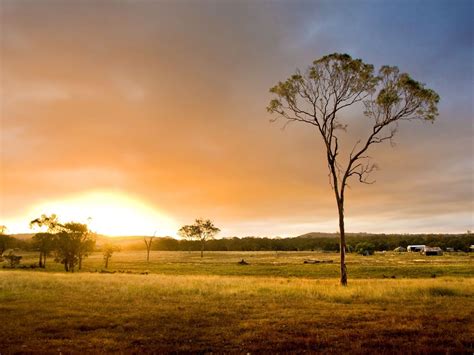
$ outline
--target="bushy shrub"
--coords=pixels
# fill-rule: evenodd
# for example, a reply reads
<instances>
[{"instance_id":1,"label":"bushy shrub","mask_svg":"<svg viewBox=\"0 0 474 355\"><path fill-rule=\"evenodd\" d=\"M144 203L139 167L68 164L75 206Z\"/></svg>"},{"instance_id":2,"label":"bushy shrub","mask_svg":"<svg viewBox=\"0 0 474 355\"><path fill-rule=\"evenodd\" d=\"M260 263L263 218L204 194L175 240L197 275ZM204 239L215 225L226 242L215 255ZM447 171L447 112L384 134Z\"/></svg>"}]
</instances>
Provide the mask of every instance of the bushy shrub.
<instances>
[{"instance_id":1,"label":"bushy shrub","mask_svg":"<svg viewBox=\"0 0 474 355\"><path fill-rule=\"evenodd\" d=\"M22 259L22 256L18 256L16 255L12 252L10 252L10 253L4 256L4 257L9 264L10 269L11 268L14 268L20 264L20 260Z\"/></svg>"},{"instance_id":2,"label":"bushy shrub","mask_svg":"<svg viewBox=\"0 0 474 355\"><path fill-rule=\"evenodd\" d=\"M355 250L358 254L365 255L373 255L375 250L375 248L374 244L367 242L361 242L356 245Z\"/></svg>"}]
</instances>

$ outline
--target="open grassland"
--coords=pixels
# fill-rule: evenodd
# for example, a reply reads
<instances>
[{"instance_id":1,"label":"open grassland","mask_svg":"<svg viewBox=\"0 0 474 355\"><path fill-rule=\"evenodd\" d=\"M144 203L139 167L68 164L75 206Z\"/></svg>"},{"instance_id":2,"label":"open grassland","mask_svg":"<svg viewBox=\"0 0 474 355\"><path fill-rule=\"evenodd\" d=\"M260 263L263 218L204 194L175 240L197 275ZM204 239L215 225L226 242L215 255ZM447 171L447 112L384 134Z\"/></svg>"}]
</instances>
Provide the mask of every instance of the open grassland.
<instances>
[{"instance_id":1,"label":"open grassland","mask_svg":"<svg viewBox=\"0 0 474 355\"><path fill-rule=\"evenodd\" d=\"M2 315L0 326L0 353L29 352L160 352L173 351L196 352L260 352L308 351L361 353L368 352L404 353L411 352L472 352L474 348L474 280L469 278L448 278L404 280L353 280L347 288L341 288L335 279L315 280L292 278L216 276L198 276L38 273L32 272L0 271L0 311Z\"/></svg>"},{"instance_id":2,"label":"open grassland","mask_svg":"<svg viewBox=\"0 0 474 355\"><path fill-rule=\"evenodd\" d=\"M101 253L95 253L84 261L83 272L63 273L60 265L50 260L46 270L16 270L0 269L0 353L76 353L116 352L121 353L156 352L210 352L253 353L257 352L386 353L472 353L474 349L474 297L473 258L467 254L457 253L440 257L427 257L416 254L385 253L367 257L352 254L348 256L349 286L345 288L338 286L338 254L301 252L207 252L202 260L197 252L152 252L150 262L145 262L146 252L119 252L112 257L108 269L115 274L95 273L104 267ZM305 259L334 260L334 264L302 264ZM23 263L36 262L36 254L24 254ZM243 257L250 265L237 265Z\"/></svg>"},{"instance_id":3,"label":"open grassland","mask_svg":"<svg viewBox=\"0 0 474 355\"><path fill-rule=\"evenodd\" d=\"M150 262L146 263L146 251L124 252L115 253L109 263L108 271L141 273L143 272L173 275L200 275L284 277L325 278L334 278L339 276L339 255L335 253L307 252L205 252L203 259L198 252L180 252L152 251L150 255ZM352 253L347 255L346 262L350 278L379 278L395 276L397 278L425 278L443 276L474 276L474 255L467 253L449 253L442 256L424 256L417 253L402 253L388 252L366 257ZM101 271L104 266L102 253L95 253L84 260L82 272ZM22 264L29 264L37 262L38 253L20 253L23 257ZM49 257L46 271L63 271L63 265L56 263ZM302 264L305 259L332 260L333 264ZM241 259L245 260L250 265L238 265Z\"/></svg>"}]
</instances>

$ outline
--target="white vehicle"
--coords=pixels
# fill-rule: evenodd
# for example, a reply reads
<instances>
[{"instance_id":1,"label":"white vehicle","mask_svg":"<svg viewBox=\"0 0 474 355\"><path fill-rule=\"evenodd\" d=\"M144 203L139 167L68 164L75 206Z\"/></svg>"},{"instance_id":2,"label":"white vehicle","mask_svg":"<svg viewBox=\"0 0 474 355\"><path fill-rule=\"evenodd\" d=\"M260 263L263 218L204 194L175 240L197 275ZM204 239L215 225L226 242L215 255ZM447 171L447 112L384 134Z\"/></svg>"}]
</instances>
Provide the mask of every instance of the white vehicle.
<instances>
[{"instance_id":1,"label":"white vehicle","mask_svg":"<svg viewBox=\"0 0 474 355\"><path fill-rule=\"evenodd\" d=\"M408 245L407 247L407 251L410 252L420 252L427 246L423 245Z\"/></svg>"}]
</instances>

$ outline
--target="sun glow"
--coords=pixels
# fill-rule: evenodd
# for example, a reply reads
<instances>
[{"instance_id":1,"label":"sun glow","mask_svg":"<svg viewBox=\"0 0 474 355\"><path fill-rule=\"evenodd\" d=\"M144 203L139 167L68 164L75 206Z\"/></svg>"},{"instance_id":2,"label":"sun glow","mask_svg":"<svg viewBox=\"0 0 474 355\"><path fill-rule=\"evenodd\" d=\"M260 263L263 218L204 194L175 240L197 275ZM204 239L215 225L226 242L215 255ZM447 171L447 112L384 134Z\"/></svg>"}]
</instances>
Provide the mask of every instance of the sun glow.
<instances>
[{"instance_id":1,"label":"sun glow","mask_svg":"<svg viewBox=\"0 0 474 355\"><path fill-rule=\"evenodd\" d=\"M54 213L58 216L59 220L64 222L75 221L88 224L91 230L98 233L111 236L140 235L151 235L156 231L156 235L166 235L175 236L178 224L171 217L139 200L128 195L114 192L95 191L71 197L67 199L49 202L35 206L29 214L33 219L43 214L50 214Z\"/></svg>"}]
</instances>

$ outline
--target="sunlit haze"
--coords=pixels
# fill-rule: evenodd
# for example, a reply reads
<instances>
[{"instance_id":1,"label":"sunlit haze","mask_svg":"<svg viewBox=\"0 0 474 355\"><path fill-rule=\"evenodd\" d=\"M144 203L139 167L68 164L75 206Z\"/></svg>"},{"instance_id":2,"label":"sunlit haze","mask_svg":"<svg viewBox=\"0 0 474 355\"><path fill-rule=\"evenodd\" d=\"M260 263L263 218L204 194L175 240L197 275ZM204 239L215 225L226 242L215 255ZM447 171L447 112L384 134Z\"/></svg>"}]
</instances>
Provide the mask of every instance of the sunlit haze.
<instances>
[{"instance_id":1,"label":"sunlit haze","mask_svg":"<svg viewBox=\"0 0 474 355\"><path fill-rule=\"evenodd\" d=\"M109 235L175 235L180 226L200 217L211 219L221 230L220 236L294 236L312 231L334 232L338 229L336 204L328 180L327 164L322 144L313 129L295 123L282 130L283 122L270 123L266 107L271 98L269 88L323 55L339 51L376 65L396 65L440 94L439 116L435 123L402 122L394 146L382 144L369 153L381 168L374 175L375 185L350 184L346 204L346 228L347 232L410 233L458 233L474 228L473 117L473 1L359 1L355 7L352 1L29 1L1 0L0 37L1 140L0 145L0 225L7 225L9 233L32 233L27 222L44 213L56 213L61 221L90 221L92 230ZM360 108L347 110L341 115L350 128L343 141L354 142L365 130Z\"/></svg>"},{"instance_id":2,"label":"sunlit haze","mask_svg":"<svg viewBox=\"0 0 474 355\"><path fill-rule=\"evenodd\" d=\"M162 235L174 235L179 227L176 222L155 208L146 205L142 202L134 199L131 196L114 192L96 191L69 197L59 200L48 201L34 206L19 220L13 220L7 225L13 230L23 231L27 229L29 221L43 214L57 214L63 222L75 221L87 224L93 232L112 236L131 235L152 235L156 232Z\"/></svg>"}]
</instances>

